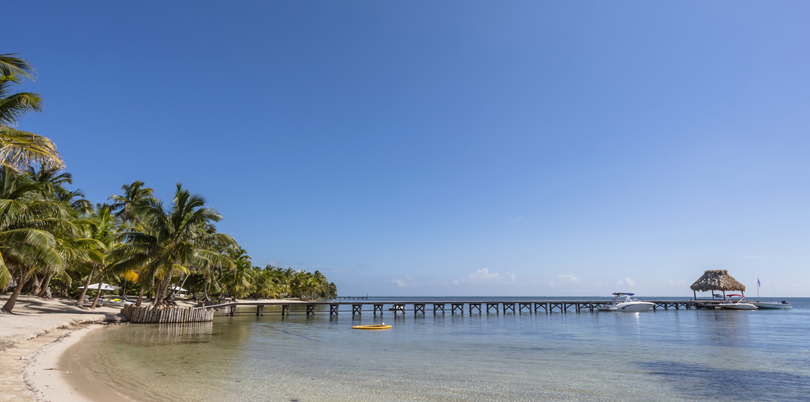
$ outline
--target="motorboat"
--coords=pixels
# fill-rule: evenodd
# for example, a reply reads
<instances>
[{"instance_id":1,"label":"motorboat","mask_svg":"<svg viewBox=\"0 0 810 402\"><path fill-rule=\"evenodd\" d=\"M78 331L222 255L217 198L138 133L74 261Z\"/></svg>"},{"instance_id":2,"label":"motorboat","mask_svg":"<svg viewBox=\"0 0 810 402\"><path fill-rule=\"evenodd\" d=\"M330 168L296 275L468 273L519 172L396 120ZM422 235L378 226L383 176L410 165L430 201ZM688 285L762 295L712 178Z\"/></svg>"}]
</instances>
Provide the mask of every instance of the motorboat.
<instances>
[{"instance_id":1,"label":"motorboat","mask_svg":"<svg viewBox=\"0 0 810 402\"><path fill-rule=\"evenodd\" d=\"M744 295L738 294L731 294L727 297L732 298L738 297L738 299L729 299L723 302L718 305L719 308L729 310L755 310L759 308L755 305L746 301Z\"/></svg>"},{"instance_id":2,"label":"motorboat","mask_svg":"<svg viewBox=\"0 0 810 402\"><path fill-rule=\"evenodd\" d=\"M368 330L382 330L391 329L392 327L391 325L387 325L383 323L379 324L369 325L364 325L352 326L353 329Z\"/></svg>"},{"instance_id":3,"label":"motorboat","mask_svg":"<svg viewBox=\"0 0 810 402\"><path fill-rule=\"evenodd\" d=\"M614 312L635 312L646 311L653 307L655 303L640 301L633 298L634 293L613 293L614 297L610 303L597 308L599 311ZM623 300L620 300L623 296Z\"/></svg>"},{"instance_id":4,"label":"motorboat","mask_svg":"<svg viewBox=\"0 0 810 402\"><path fill-rule=\"evenodd\" d=\"M780 302L782 303L776 302L756 302L756 306L760 309L779 309L784 310L791 309L794 307L785 301Z\"/></svg>"}]
</instances>

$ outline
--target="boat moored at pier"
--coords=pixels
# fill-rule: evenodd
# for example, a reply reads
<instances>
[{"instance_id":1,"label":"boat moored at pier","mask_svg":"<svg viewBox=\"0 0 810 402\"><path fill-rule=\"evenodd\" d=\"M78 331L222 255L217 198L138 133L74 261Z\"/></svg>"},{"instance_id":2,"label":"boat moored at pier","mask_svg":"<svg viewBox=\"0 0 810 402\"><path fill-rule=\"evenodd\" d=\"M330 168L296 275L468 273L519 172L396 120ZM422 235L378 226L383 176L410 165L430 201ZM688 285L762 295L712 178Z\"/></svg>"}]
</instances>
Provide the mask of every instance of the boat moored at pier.
<instances>
[{"instance_id":1,"label":"boat moored at pier","mask_svg":"<svg viewBox=\"0 0 810 402\"><path fill-rule=\"evenodd\" d=\"M759 308L755 305L746 301L744 295L740 294L732 294L728 295L729 299L719 304L718 307L722 309L729 310L755 310Z\"/></svg>"},{"instance_id":2,"label":"boat moored at pier","mask_svg":"<svg viewBox=\"0 0 810 402\"><path fill-rule=\"evenodd\" d=\"M655 306L655 303L640 301L636 299L633 299L634 293L612 293L615 297L610 303L598 308L599 311L612 312L637 312L646 311ZM618 300L623 297L625 298L622 302Z\"/></svg>"},{"instance_id":3,"label":"boat moored at pier","mask_svg":"<svg viewBox=\"0 0 810 402\"><path fill-rule=\"evenodd\" d=\"M760 309L775 309L786 310L791 309L794 307L785 301L780 302L756 302L755 305Z\"/></svg>"}]
</instances>

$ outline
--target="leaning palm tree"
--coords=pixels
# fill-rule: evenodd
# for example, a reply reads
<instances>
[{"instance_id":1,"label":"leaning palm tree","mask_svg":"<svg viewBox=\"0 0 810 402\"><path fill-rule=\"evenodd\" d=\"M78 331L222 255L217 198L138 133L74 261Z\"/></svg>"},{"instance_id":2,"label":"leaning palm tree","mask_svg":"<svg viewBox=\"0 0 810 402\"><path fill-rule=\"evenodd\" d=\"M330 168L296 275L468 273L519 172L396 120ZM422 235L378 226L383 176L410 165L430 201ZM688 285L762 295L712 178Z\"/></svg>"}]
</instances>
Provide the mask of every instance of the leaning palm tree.
<instances>
[{"instance_id":1,"label":"leaning palm tree","mask_svg":"<svg viewBox=\"0 0 810 402\"><path fill-rule=\"evenodd\" d=\"M80 190L66 190L65 185L72 184L72 175L55 168L40 165L39 168L29 167L26 173L25 177L38 187L43 199L61 202L68 208L71 216L71 222L77 227L83 227L87 221L83 218L93 211L92 204L86 199ZM66 263L64 268L76 266L78 262L88 258L88 247L95 246L95 240L82 237L70 232L55 232L54 234L57 244L57 249ZM37 273L33 278L35 285L40 284L38 292L36 285L33 293L41 297L48 297L50 281L54 277L62 276L65 272L62 268L52 270L41 270L45 278L40 282Z\"/></svg>"},{"instance_id":2,"label":"leaning palm tree","mask_svg":"<svg viewBox=\"0 0 810 402\"><path fill-rule=\"evenodd\" d=\"M0 167L0 288L5 288L12 278L12 273L16 274L17 283L12 294L2 308L7 312L11 312L23 287L37 270L60 269L64 261L56 248L57 243L53 233L70 233L76 229L69 220L69 212L62 202L44 200L39 187L11 169Z\"/></svg>"},{"instance_id":3,"label":"leaning palm tree","mask_svg":"<svg viewBox=\"0 0 810 402\"><path fill-rule=\"evenodd\" d=\"M133 213L143 225L143 229L127 231L123 236L124 244L112 252L112 258L118 261L116 269L123 270L142 269L141 277L153 278L160 283L156 290L154 305L160 305L165 297L172 278L175 273L189 274L192 268L208 264L218 264L228 269L234 266L230 259L216 251L229 247L237 247L236 243L231 236L206 230L212 223L222 220L221 215L212 208L205 207L205 200L200 196L190 194L178 183L172 207L166 211L162 202L154 199L133 209Z\"/></svg>"},{"instance_id":4,"label":"leaning palm tree","mask_svg":"<svg viewBox=\"0 0 810 402\"><path fill-rule=\"evenodd\" d=\"M23 78L33 79L33 68L24 59L18 58L11 54L0 54L0 164L17 170L36 163L61 168L65 166L53 142L46 137L14 128L22 117L42 110L42 99L37 93L24 92L12 93L11 89L12 85L19 85Z\"/></svg>"}]
</instances>

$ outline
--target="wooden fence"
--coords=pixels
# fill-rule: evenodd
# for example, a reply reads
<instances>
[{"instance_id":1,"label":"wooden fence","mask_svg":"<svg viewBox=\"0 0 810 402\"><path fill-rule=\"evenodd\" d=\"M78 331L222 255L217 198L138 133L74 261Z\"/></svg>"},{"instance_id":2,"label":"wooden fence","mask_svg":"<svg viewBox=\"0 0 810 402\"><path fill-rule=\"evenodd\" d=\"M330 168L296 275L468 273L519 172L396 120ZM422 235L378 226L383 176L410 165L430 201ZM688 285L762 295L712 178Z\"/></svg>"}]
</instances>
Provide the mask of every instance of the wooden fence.
<instances>
[{"instance_id":1,"label":"wooden fence","mask_svg":"<svg viewBox=\"0 0 810 402\"><path fill-rule=\"evenodd\" d=\"M127 305L121 310L121 314L131 323L177 323L200 322L208 322L213 321L214 311L211 309L206 309L201 307L181 308L174 307L170 308L158 308L147 306L143 306L137 307L133 305Z\"/></svg>"}]
</instances>

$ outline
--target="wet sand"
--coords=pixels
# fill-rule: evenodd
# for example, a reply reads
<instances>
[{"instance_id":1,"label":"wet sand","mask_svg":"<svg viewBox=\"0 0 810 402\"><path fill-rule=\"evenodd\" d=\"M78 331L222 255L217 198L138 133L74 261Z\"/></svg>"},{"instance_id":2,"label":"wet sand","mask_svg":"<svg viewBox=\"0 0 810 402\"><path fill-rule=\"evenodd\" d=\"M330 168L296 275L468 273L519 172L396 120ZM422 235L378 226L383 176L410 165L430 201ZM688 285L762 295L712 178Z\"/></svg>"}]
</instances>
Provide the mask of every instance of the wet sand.
<instances>
[{"instance_id":1,"label":"wet sand","mask_svg":"<svg viewBox=\"0 0 810 402\"><path fill-rule=\"evenodd\" d=\"M70 355L69 351L90 333L100 330L104 326L96 324L72 331L39 349L33 359L25 368L24 377L29 389L35 396L37 401L64 401L68 402L81 401L93 402L110 401L130 401L134 400L117 393L103 382L98 380L91 371L87 369L81 360Z\"/></svg>"},{"instance_id":2,"label":"wet sand","mask_svg":"<svg viewBox=\"0 0 810 402\"><path fill-rule=\"evenodd\" d=\"M81 377L83 371L59 360L62 354L88 334L102 327L99 323L117 320L118 307L104 307L93 310L86 310L73 306L73 301L66 299L46 300L31 296L20 296L13 314L0 314L0 390L0 402L11 401L46 401L57 402L130 400L106 390L102 383L89 381ZM5 303L8 296L0 296L0 303Z\"/></svg>"}]
</instances>

